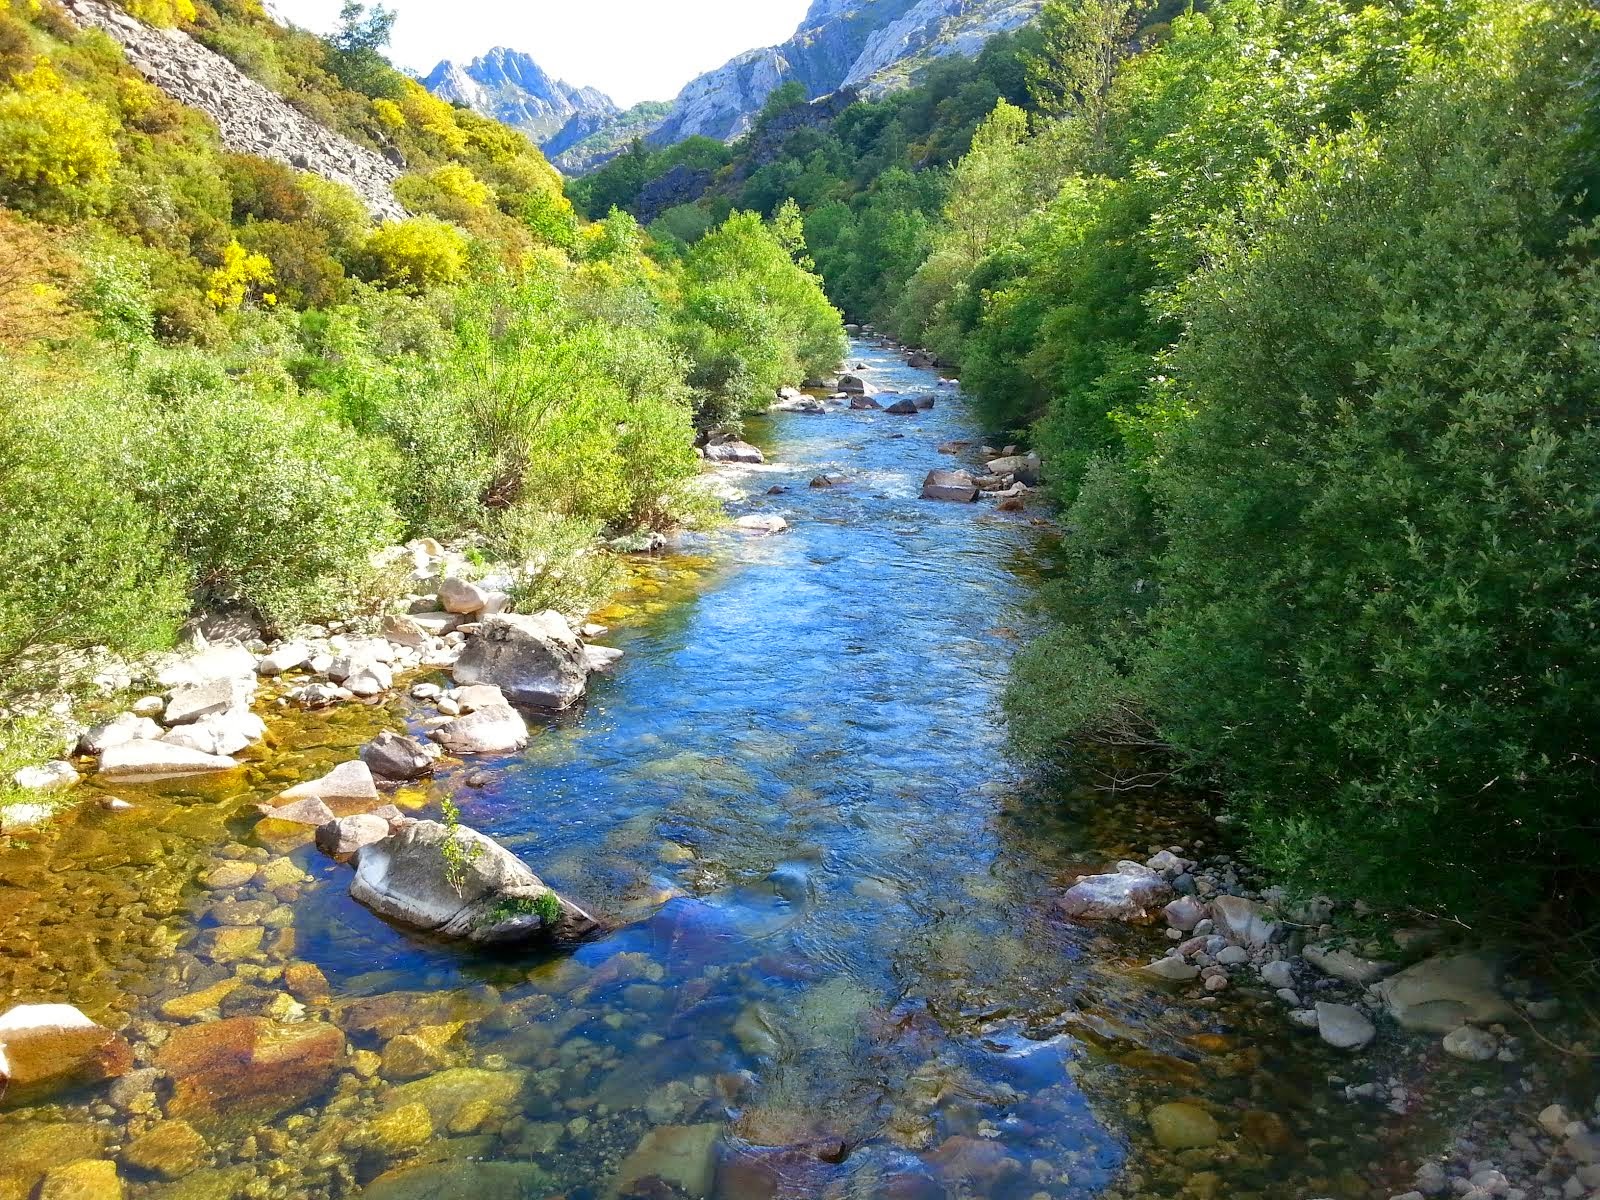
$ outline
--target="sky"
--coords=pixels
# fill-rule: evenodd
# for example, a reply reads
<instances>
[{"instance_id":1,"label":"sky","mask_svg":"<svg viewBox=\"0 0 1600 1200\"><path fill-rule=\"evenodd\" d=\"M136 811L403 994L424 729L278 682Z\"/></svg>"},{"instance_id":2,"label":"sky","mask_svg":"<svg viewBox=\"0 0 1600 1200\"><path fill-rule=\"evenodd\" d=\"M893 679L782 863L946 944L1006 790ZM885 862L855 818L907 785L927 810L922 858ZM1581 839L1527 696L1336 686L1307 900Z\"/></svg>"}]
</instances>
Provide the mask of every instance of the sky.
<instances>
[{"instance_id":1,"label":"sky","mask_svg":"<svg viewBox=\"0 0 1600 1200\"><path fill-rule=\"evenodd\" d=\"M671 100L689 80L747 50L787 41L809 6L808 0L565 0L388 0L387 6L398 13L389 54L395 64L426 74L443 58L464 63L497 45L527 52L548 72L574 85L599 87L625 108L643 99ZM271 0L270 8L297 25L323 35L334 27L342 0Z\"/></svg>"}]
</instances>

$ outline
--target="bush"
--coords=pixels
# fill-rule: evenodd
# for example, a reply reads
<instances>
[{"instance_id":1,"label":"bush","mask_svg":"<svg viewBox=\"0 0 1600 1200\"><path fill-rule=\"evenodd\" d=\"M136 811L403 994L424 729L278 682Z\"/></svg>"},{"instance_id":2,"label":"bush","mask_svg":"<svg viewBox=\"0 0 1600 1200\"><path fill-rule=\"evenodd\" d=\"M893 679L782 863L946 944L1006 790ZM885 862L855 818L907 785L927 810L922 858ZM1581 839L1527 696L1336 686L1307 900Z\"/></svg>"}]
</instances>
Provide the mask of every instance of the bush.
<instances>
[{"instance_id":1,"label":"bush","mask_svg":"<svg viewBox=\"0 0 1600 1200\"><path fill-rule=\"evenodd\" d=\"M596 547L602 529L597 523L558 515L527 503L515 505L496 515L490 526L491 546L500 558L517 565L520 571L513 589L513 602L518 611L535 612L554 609L573 616L582 616L600 606L620 585L624 571L615 556Z\"/></svg>"},{"instance_id":2,"label":"bush","mask_svg":"<svg viewBox=\"0 0 1600 1200\"><path fill-rule=\"evenodd\" d=\"M400 221L388 221L371 233L363 254L366 277L385 286L419 294L441 285L455 282L463 276L467 262L467 242L465 237L451 225L434 217L423 216Z\"/></svg>"},{"instance_id":3,"label":"bush","mask_svg":"<svg viewBox=\"0 0 1600 1200\"><path fill-rule=\"evenodd\" d=\"M83 93L68 86L43 59L33 69L15 77L13 89L0 93L0 186L8 203L23 209L51 213L69 213L92 207L103 199L103 190L118 159L112 114Z\"/></svg>"}]
</instances>

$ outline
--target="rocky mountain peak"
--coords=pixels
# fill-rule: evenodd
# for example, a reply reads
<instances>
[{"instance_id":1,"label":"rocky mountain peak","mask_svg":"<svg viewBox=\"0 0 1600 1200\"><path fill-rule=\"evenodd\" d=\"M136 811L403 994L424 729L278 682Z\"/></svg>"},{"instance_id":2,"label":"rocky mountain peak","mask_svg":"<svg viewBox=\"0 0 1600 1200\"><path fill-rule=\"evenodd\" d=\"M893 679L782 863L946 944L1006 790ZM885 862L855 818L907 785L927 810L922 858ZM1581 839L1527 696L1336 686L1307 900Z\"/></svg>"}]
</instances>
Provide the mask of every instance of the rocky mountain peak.
<instances>
[{"instance_id":1,"label":"rocky mountain peak","mask_svg":"<svg viewBox=\"0 0 1600 1200\"><path fill-rule=\"evenodd\" d=\"M440 62L423 82L432 93L522 130L544 146L555 138L576 117L590 123L615 116L620 111L610 97L591 87L576 87L550 75L526 52L497 46L464 66L448 60Z\"/></svg>"}]
</instances>

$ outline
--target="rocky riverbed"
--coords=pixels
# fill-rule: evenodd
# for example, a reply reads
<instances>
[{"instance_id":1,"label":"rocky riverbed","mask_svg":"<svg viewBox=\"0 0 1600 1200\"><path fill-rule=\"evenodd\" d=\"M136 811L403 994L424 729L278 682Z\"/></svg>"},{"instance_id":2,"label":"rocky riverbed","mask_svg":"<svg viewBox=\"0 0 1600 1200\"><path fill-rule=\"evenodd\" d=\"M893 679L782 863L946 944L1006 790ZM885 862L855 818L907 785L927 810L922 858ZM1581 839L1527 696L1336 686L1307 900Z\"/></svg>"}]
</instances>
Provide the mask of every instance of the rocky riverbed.
<instances>
[{"instance_id":1,"label":"rocky riverbed","mask_svg":"<svg viewBox=\"0 0 1600 1200\"><path fill-rule=\"evenodd\" d=\"M1575 1015L1513 961L1483 957L1458 931L1377 927L1349 909L1294 906L1262 887L1190 800L1176 793L1037 792L1005 758L997 692L1056 534L1028 504L1028 454L983 447L956 389L894 348L860 341L848 366L863 389L810 388L712 460L736 521L726 535L636 563L630 587L593 627L503 615L495 581L468 581L442 546L415 545L416 609L371 632L323 628L290 645L215 644L165 665L169 678L71 759L73 808L0 844L0 1045L11 1037L14 1084L0 1103L0 1197L698 1197L1288 1198L1464 1194L1580 1200L1593 1188L1593 1097L1561 1091ZM1407 972L1465 955L1479 966L1448 973L1455 1009L1418 1030L1406 1019L1441 999ZM426 904L391 908L396 863L421 842ZM175 778L131 767L173 750L230 760ZM989 503L923 497L935 470L963 470ZM594 923L558 938L570 905Z\"/></svg>"}]
</instances>

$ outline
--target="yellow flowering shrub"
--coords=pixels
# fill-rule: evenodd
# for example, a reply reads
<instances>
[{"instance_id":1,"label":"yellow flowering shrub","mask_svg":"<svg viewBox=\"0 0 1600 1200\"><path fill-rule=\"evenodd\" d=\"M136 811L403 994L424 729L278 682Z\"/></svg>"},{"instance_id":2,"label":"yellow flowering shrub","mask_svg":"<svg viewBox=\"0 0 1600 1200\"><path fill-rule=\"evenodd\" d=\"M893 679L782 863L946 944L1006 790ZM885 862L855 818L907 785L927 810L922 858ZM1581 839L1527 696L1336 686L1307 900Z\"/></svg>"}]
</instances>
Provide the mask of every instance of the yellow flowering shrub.
<instances>
[{"instance_id":1,"label":"yellow flowering shrub","mask_svg":"<svg viewBox=\"0 0 1600 1200\"><path fill-rule=\"evenodd\" d=\"M180 22L194 22L198 14L191 0L123 0L124 6L129 13L149 25L162 28L170 27Z\"/></svg>"},{"instance_id":2,"label":"yellow flowering shrub","mask_svg":"<svg viewBox=\"0 0 1600 1200\"><path fill-rule=\"evenodd\" d=\"M449 154L460 155L466 152L468 145L467 136L456 122L456 110L448 103L433 95L415 81L405 80L404 93L399 105L406 121L438 139Z\"/></svg>"},{"instance_id":3,"label":"yellow flowering shrub","mask_svg":"<svg viewBox=\"0 0 1600 1200\"><path fill-rule=\"evenodd\" d=\"M57 203L79 208L108 179L119 158L113 136L116 126L112 115L89 97L67 85L46 60L40 59L32 69L14 76L14 88L0 94L0 187L15 206L25 208L49 207Z\"/></svg>"},{"instance_id":4,"label":"yellow flowering shrub","mask_svg":"<svg viewBox=\"0 0 1600 1200\"><path fill-rule=\"evenodd\" d=\"M385 98L376 98L371 103L373 113L380 125L392 131L404 128L406 124L406 117L400 106L393 101Z\"/></svg>"},{"instance_id":5,"label":"yellow flowering shrub","mask_svg":"<svg viewBox=\"0 0 1600 1200\"><path fill-rule=\"evenodd\" d=\"M208 277L207 300L220 311L229 311L239 309L248 297L254 297L269 305L276 303L276 296L269 290L274 284L274 273L271 261L263 254L249 252L235 240L224 249L222 262Z\"/></svg>"},{"instance_id":6,"label":"yellow flowering shrub","mask_svg":"<svg viewBox=\"0 0 1600 1200\"><path fill-rule=\"evenodd\" d=\"M475 176L469 168L453 164L438 169L431 174L429 180L441 195L461 201L473 207L481 207L490 204L494 197L493 190Z\"/></svg>"},{"instance_id":7,"label":"yellow flowering shrub","mask_svg":"<svg viewBox=\"0 0 1600 1200\"><path fill-rule=\"evenodd\" d=\"M461 278L467 265L467 240L460 231L448 223L431 216L419 216L408 220L386 222L371 233L365 249L367 272L373 280L385 286L415 293L422 293L436 286L454 282Z\"/></svg>"}]
</instances>

